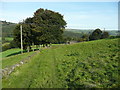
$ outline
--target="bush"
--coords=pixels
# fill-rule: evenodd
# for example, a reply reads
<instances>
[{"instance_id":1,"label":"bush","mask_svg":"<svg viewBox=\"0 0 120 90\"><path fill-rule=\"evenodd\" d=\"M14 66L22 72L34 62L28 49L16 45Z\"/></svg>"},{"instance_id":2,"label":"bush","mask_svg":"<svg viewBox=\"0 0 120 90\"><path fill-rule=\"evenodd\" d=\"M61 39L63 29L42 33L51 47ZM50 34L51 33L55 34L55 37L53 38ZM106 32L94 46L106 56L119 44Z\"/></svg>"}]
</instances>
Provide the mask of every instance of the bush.
<instances>
[{"instance_id":1,"label":"bush","mask_svg":"<svg viewBox=\"0 0 120 90\"><path fill-rule=\"evenodd\" d=\"M11 48L10 45L10 43L6 43L2 45L2 51L3 51L7 50Z\"/></svg>"},{"instance_id":2,"label":"bush","mask_svg":"<svg viewBox=\"0 0 120 90\"><path fill-rule=\"evenodd\" d=\"M17 48L18 47L14 41L9 42L11 43L7 42L3 44L2 45L2 51L3 51L13 48Z\"/></svg>"}]
</instances>

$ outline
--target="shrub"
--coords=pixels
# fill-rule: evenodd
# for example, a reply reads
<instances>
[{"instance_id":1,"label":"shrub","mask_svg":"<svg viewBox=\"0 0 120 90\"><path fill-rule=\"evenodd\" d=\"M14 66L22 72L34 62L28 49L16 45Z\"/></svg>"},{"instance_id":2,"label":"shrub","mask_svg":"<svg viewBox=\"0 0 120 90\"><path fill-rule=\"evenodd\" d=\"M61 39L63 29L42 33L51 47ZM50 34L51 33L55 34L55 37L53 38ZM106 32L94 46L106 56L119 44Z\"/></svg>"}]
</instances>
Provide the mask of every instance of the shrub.
<instances>
[{"instance_id":1,"label":"shrub","mask_svg":"<svg viewBox=\"0 0 120 90\"><path fill-rule=\"evenodd\" d=\"M7 50L11 48L10 45L10 43L6 43L2 45L2 51L3 51Z\"/></svg>"}]
</instances>

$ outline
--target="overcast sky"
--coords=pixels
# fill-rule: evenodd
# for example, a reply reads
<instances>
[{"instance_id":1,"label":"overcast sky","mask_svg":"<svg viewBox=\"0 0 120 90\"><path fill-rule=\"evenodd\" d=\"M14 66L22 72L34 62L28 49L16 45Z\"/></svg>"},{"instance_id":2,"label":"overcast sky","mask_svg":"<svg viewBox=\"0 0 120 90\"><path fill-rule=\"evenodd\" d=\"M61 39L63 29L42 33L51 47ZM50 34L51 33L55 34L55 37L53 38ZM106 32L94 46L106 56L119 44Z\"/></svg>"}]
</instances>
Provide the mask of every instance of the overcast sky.
<instances>
[{"instance_id":1,"label":"overcast sky","mask_svg":"<svg viewBox=\"0 0 120 90\"><path fill-rule=\"evenodd\" d=\"M102 29L105 28L109 30L117 30L118 28L118 2L5 2L0 5L0 6L2 10L2 14L0 18L0 20L4 20L17 23L28 17L32 17L34 13L37 9L42 8L52 10L56 12L58 12L63 15L64 15L64 18L67 23L67 28L80 29L94 29L98 28Z\"/></svg>"}]
</instances>

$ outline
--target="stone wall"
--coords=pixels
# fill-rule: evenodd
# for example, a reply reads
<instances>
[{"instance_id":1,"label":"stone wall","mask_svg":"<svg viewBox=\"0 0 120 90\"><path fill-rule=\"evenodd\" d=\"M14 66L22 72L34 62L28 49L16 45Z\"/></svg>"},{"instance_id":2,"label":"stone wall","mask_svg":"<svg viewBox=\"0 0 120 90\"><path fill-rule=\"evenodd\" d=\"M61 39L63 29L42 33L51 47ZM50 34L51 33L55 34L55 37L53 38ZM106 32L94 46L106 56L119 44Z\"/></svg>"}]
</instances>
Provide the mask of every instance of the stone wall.
<instances>
[{"instance_id":1,"label":"stone wall","mask_svg":"<svg viewBox=\"0 0 120 90\"><path fill-rule=\"evenodd\" d=\"M26 58L22 60L17 64L11 66L7 68L2 69L2 78L7 76L11 74L16 68L21 66L22 65L26 63L30 60L30 58L37 54L39 51L35 51L35 53L34 53L30 56L29 56ZM1 74L1 73L0 72L0 74Z\"/></svg>"}]
</instances>

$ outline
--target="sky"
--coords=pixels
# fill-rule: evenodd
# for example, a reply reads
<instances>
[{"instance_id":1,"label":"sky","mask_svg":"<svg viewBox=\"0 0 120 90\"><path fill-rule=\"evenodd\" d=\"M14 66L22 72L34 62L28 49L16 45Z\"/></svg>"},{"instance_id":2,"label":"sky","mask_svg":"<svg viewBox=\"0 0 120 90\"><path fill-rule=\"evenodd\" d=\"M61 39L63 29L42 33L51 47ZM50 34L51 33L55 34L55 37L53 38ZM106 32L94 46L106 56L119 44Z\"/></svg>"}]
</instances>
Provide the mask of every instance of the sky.
<instances>
[{"instance_id":1,"label":"sky","mask_svg":"<svg viewBox=\"0 0 120 90\"><path fill-rule=\"evenodd\" d=\"M0 6L1 10L0 20L5 20L9 22L12 22L17 23L28 17L32 17L35 11L40 8L48 9L53 11L58 12L63 15L64 15L64 19L67 23L67 27L65 28L76 29L94 29L98 28L103 29L105 28L107 30L118 30L118 2L2 2Z\"/></svg>"}]
</instances>

